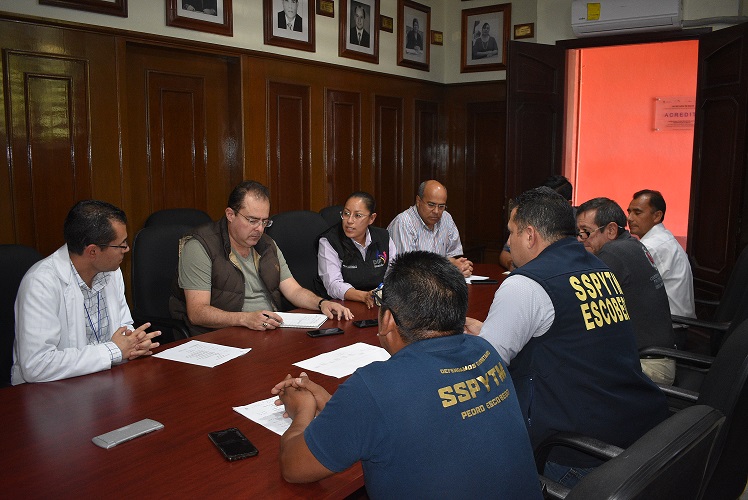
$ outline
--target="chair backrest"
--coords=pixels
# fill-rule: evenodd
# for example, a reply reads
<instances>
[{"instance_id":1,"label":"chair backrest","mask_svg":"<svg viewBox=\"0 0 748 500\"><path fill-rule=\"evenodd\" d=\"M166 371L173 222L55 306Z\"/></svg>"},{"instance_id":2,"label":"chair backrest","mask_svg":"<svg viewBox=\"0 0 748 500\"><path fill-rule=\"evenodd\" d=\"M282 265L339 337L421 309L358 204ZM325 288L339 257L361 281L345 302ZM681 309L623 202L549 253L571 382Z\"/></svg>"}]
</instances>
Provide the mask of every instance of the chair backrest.
<instances>
[{"instance_id":1,"label":"chair backrest","mask_svg":"<svg viewBox=\"0 0 748 500\"><path fill-rule=\"evenodd\" d=\"M317 237L329 227L321 215L316 212L303 210L301 211L290 211L277 214L272 217L273 225L267 228L266 233L273 238L281 250L294 277L302 287L313 290L314 280L317 275L317 258L316 243Z\"/></svg>"},{"instance_id":2,"label":"chair backrest","mask_svg":"<svg viewBox=\"0 0 748 500\"><path fill-rule=\"evenodd\" d=\"M719 411L704 405L696 405L676 413L647 433L619 455L601 465L582 479L568 494L567 499L609 499L658 498L698 499L709 457L724 417Z\"/></svg>"},{"instance_id":3,"label":"chair backrest","mask_svg":"<svg viewBox=\"0 0 748 500\"><path fill-rule=\"evenodd\" d=\"M171 319L168 306L172 283L176 276L179 255L178 251L180 238L191 230L191 226L181 225L147 226L137 233L132 245L131 275L132 299L132 315L137 324L147 321L162 330L162 338L158 340L163 343L173 340L170 336L174 332L165 332L164 328L168 329L169 325L161 326L165 323L170 323Z\"/></svg>"},{"instance_id":4,"label":"chair backrest","mask_svg":"<svg viewBox=\"0 0 748 500\"><path fill-rule=\"evenodd\" d=\"M24 245L12 244L2 244L0 248L0 276L2 276L2 283L0 287L0 387L10 385L10 372L12 364L12 352L15 334L15 327L14 304L20 283L24 275L33 264L42 259L41 254L33 248Z\"/></svg>"},{"instance_id":5,"label":"chair backrest","mask_svg":"<svg viewBox=\"0 0 748 500\"><path fill-rule=\"evenodd\" d=\"M726 419L715 446L715 454L709 466L711 474L708 479L704 498L737 498L744 491L748 477L748 392L748 320L745 320L729 335L718 352L700 388L697 404L708 405L719 410L725 415Z\"/></svg>"},{"instance_id":6,"label":"chair backrest","mask_svg":"<svg viewBox=\"0 0 748 500\"><path fill-rule=\"evenodd\" d=\"M328 227L333 225L341 223L341 218L340 214L345 206L341 205L332 205L334 206L323 207L319 212L324 219Z\"/></svg>"},{"instance_id":7,"label":"chair backrest","mask_svg":"<svg viewBox=\"0 0 748 500\"><path fill-rule=\"evenodd\" d=\"M191 227L195 227L212 221L211 217L205 212L201 210L193 208L174 208L170 209L164 209L153 212L147 219L143 227L170 225L183 225Z\"/></svg>"},{"instance_id":8,"label":"chair backrest","mask_svg":"<svg viewBox=\"0 0 748 500\"><path fill-rule=\"evenodd\" d=\"M748 303L748 246L742 250L736 263L732 270L720 301L714 313L713 320L717 322L728 322L732 321L743 304Z\"/></svg>"}]
</instances>

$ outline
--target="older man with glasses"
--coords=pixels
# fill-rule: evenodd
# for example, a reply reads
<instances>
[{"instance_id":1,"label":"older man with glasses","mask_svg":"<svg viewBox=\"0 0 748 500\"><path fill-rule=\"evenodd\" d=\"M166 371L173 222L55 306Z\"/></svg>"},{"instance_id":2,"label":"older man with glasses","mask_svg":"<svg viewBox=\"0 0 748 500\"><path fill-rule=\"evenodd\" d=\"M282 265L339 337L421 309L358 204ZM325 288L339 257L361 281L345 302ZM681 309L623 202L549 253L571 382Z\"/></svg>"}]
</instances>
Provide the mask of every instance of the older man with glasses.
<instances>
[{"instance_id":1,"label":"older man with glasses","mask_svg":"<svg viewBox=\"0 0 748 500\"><path fill-rule=\"evenodd\" d=\"M352 315L349 309L340 304L329 301L302 287L293 277L280 250L272 239L264 233L265 227L271 226L269 190L257 181L245 181L238 185L230 194L224 216L217 221L198 227L181 241L177 283L170 298L170 310L172 317L183 320L193 335L224 327L241 326L257 330L271 330L281 326L282 318L274 313L281 308L281 295L298 308L318 309L330 318L351 319Z\"/></svg>"},{"instance_id":2,"label":"older man with glasses","mask_svg":"<svg viewBox=\"0 0 748 500\"><path fill-rule=\"evenodd\" d=\"M621 207L611 199L601 197L589 200L578 207L577 212L578 238L588 250L610 267L622 288L636 337L638 348L649 347L673 347L675 342L667 294L663 280L647 248L625 229L626 217ZM658 384L672 385L675 374L675 361L667 358L640 359L643 372Z\"/></svg>"},{"instance_id":3,"label":"older man with glasses","mask_svg":"<svg viewBox=\"0 0 748 500\"><path fill-rule=\"evenodd\" d=\"M448 258L466 278L472 275L473 263L462 255L463 251L458 230L450 214L446 211L447 193L446 187L436 180L428 180L420 184L414 205L397 215L388 226L388 231L399 253L418 250L429 251Z\"/></svg>"},{"instance_id":4,"label":"older man with glasses","mask_svg":"<svg viewBox=\"0 0 748 500\"><path fill-rule=\"evenodd\" d=\"M133 330L133 321L125 298L123 277L119 267L129 247L127 241L126 216L122 210L106 202L95 200L84 200L76 204L66 216L63 233L66 244L51 255L31 267L22 280L16 299L16 332L14 344L14 362L11 372L11 381L13 385L29 382L53 381L102 371L129 359L151 354L151 349L160 344L151 340L161 332L144 332L151 324L147 323Z\"/></svg>"}]
</instances>

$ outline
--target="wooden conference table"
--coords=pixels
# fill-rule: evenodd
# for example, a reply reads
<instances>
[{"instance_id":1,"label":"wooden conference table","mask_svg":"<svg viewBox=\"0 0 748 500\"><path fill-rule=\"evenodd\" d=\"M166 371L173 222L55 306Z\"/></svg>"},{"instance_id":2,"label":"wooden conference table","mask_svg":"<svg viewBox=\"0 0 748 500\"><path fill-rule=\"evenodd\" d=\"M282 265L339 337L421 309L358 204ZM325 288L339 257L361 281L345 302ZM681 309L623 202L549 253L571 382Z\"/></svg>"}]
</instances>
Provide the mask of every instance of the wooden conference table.
<instances>
[{"instance_id":1,"label":"wooden conference table","mask_svg":"<svg viewBox=\"0 0 748 500\"><path fill-rule=\"evenodd\" d=\"M357 491L364 483L360 464L317 483L297 485L283 481L278 464L279 436L235 412L232 408L271 397L270 389L288 373L295 375L300 371L293 363L357 342L379 345L375 327L358 329L349 321L329 320L323 327L341 326L346 334L313 339L300 329L283 329L265 332L230 327L203 335L198 340L251 349L247 354L212 369L150 357L136 360L106 371L65 380L0 389L0 493L4 498L133 497L188 497L341 498ZM259 448L258 456L228 463L209 440L207 433L236 426ZM90 440L95 436L123 426L148 417L163 423L165 428L107 450L96 447ZM498 285L470 285L469 315L484 319ZM361 303L347 302L357 319L376 318L378 307L368 311ZM343 380L310 372L311 378L333 392ZM502 280L501 267L494 265L476 265L475 273ZM175 346L170 343L157 351Z\"/></svg>"}]
</instances>

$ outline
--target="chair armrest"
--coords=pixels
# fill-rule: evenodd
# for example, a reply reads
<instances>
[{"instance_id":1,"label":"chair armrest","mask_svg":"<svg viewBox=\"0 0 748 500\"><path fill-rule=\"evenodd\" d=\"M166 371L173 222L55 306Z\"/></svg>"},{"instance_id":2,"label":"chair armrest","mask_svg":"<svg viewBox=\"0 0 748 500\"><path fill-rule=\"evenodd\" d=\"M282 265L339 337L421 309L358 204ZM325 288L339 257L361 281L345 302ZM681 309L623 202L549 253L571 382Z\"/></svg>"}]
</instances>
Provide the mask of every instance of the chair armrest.
<instances>
[{"instance_id":1,"label":"chair armrest","mask_svg":"<svg viewBox=\"0 0 748 500\"><path fill-rule=\"evenodd\" d=\"M710 368L715 358L709 356L676 349L652 346L640 349L639 354L640 358L647 356L661 356L675 359L676 361L700 367Z\"/></svg>"},{"instance_id":2,"label":"chair armrest","mask_svg":"<svg viewBox=\"0 0 748 500\"><path fill-rule=\"evenodd\" d=\"M542 475L538 475L541 483L541 489L544 499L565 499L571 490L568 488Z\"/></svg>"},{"instance_id":3,"label":"chair armrest","mask_svg":"<svg viewBox=\"0 0 748 500\"><path fill-rule=\"evenodd\" d=\"M619 455L623 449L594 438L577 433L565 432L558 432L548 437L536 448L535 453L536 466L541 474L545 464L552 449L557 446L562 446L579 451L598 459L605 460L609 460Z\"/></svg>"},{"instance_id":4,"label":"chair armrest","mask_svg":"<svg viewBox=\"0 0 748 500\"><path fill-rule=\"evenodd\" d=\"M719 332L726 332L730 326L730 322L716 322L704 320L700 320L696 318L692 318L675 315L671 315L671 319L674 324L684 325L708 329L711 330L715 330Z\"/></svg>"},{"instance_id":5,"label":"chair armrest","mask_svg":"<svg viewBox=\"0 0 748 500\"><path fill-rule=\"evenodd\" d=\"M695 303L703 305L715 307L719 305L720 301L712 299L703 299L695 298Z\"/></svg>"},{"instance_id":6,"label":"chair armrest","mask_svg":"<svg viewBox=\"0 0 748 500\"><path fill-rule=\"evenodd\" d=\"M658 385L658 386L666 396L690 403L694 404L698 401L699 393L691 390L681 388L674 386L670 386Z\"/></svg>"}]
</instances>

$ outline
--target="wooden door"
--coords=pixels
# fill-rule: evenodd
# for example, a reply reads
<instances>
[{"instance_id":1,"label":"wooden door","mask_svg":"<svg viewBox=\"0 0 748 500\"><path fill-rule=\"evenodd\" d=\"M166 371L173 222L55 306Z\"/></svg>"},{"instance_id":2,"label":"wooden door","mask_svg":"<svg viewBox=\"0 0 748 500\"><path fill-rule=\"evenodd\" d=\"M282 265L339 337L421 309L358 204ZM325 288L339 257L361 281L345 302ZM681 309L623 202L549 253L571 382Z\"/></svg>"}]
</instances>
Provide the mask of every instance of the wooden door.
<instances>
[{"instance_id":1,"label":"wooden door","mask_svg":"<svg viewBox=\"0 0 748 500\"><path fill-rule=\"evenodd\" d=\"M133 45L127 47L127 116L128 130L127 151L131 206L128 211L134 230L138 229L151 212L167 208L192 207L204 210L216 218L223 213L230 190L242 180L243 149L240 131L240 105L235 80L238 74L236 61L222 57L145 46Z\"/></svg>"},{"instance_id":2,"label":"wooden door","mask_svg":"<svg viewBox=\"0 0 748 500\"><path fill-rule=\"evenodd\" d=\"M719 298L740 250L748 244L747 218L748 184L746 150L748 110L748 22L701 36L699 40L699 56L690 215L688 235L688 252L691 259L697 296Z\"/></svg>"},{"instance_id":3,"label":"wooden door","mask_svg":"<svg viewBox=\"0 0 748 500\"><path fill-rule=\"evenodd\" d=\"M510 41L507 53L507 111L506 156L506 201L526 190L538 186L550 175L562 173L564 99L565 81L565 51L558 47L539 44Z\"/></svg>"}]
</instances>

